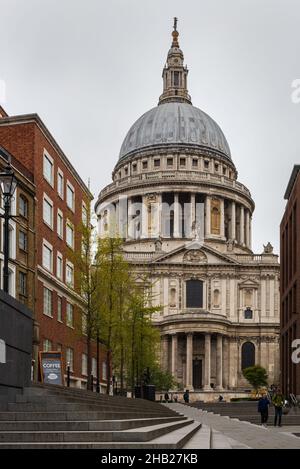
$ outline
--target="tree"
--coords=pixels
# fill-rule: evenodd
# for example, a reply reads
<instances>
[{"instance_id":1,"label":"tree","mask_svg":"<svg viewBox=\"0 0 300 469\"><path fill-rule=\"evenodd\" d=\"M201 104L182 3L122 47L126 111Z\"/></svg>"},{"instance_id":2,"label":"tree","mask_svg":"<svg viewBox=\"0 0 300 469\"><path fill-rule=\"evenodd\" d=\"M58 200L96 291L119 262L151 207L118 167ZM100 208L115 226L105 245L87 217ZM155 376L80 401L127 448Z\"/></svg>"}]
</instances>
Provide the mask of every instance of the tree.
<instances>
[{"instance_id":1,"label":"tree","mask_svg":"<svg viewBox=\"0 0 300 469\"><path fill-rule=\"evenodd\" d=\"M160 391L168 391L177 387L179 385L178 384L175 380L172 374L168 371L161 370L159 366L155 365L150 371L150 378L151 384L155 385L156 389Z\"/></svg>"},{"instance_id":2,"label":"tree","mask_svg":"<svg viewBox=\"0 0 300 469\"><path fill-rule=\"evenodd\" d=\"M243 374L244 376L247 380L254 388L257 392L260 387L265 386L268 384L268 376L266 370L262 367L258 365L254 365L243 370Z\"/></svg>"}]
</instances>

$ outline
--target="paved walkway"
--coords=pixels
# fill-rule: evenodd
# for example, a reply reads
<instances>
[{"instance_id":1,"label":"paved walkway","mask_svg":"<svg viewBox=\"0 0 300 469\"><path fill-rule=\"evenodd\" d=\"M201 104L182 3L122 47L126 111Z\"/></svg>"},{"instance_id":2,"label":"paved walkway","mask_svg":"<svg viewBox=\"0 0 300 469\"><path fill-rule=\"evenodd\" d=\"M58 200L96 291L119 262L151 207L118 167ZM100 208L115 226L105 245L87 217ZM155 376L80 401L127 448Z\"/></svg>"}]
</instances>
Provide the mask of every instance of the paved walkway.
<instances>
[{"instance_id":1,"label":"paved walkway","mask_svg":"<svg viewBox=\"0 0 300 469\"><path fill-rule=\"evenodd\" d=\"M248 447L256 449L281 449L300 448L300 437L295 436L288 432L294 431L299 433L299 427L275 427L269 427L267 428L247 422L240 421L237 419L231 419L226 416L221 416L208 412L177 403L178 404L166 404L171 408L189 417L192 417L195 421L199 421L224 435L229 438ZM237 447L235 444L233 448Z\"/></svg>"}]
</instances>

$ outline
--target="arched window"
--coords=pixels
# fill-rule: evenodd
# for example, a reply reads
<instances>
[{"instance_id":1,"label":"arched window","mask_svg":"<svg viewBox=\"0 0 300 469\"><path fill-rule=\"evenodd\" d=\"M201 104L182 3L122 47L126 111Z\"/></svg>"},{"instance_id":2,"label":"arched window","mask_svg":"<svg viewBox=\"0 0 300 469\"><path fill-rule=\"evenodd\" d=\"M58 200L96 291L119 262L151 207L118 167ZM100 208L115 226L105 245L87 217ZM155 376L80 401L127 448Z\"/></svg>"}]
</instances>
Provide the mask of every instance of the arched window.
<instances>
[{"instance_id":1,"label":"arched window","mask_svg":"<svg viewBox=\"0 0 300 469\"><path fill-rule=\"evenodd\" d=\"M241 350L242 356L242 361L241 359L242 366L242 370L251 366L255 366L255 347L253 343L251 342L245 342L242 346L242 352Z\"/></svg>"},{"instance_id":2,"label":"arched window","mask_svg":"<svg viewBox=\"0 0 300 469\"><path fill-rule=\"evenodd\" d=\"M202 308L203 306L203 282L199 280L193 279L192 280L188 280L186 283L186 307L189 308Z\"/></svg>"},{"instance_id":3,"label":"arched window","mask_svg":"<svg viewBox=\"0 0 300 469\"><path fill-rule=\"evenodd\" d=\"M220 305L220 291L217 289L215 289L213 293L213 306L215 307L219 307Z\"/></svg>"},{"instance_id":4,"label":"arched window","mask_svg":"<svg viewBox=\"0 0 300 469\"><path fill-rule=\"evenodd\" d=\"M253 312L251 308L247 307L245 311L244 310L244 315L245 319L252 319L253 317Z\"/></svg>"},{"instance_id":5,"label":"arched window","mask_svg":"<svg viewBox=\"0 0 300 469\"><path fill-rule=\"evenodd\" d=\"M220 207L220 201L216 199L212 199L211 204L211 233L214 234L219 235L220 233L221 222Z\"/></svg>"}]
</instances>

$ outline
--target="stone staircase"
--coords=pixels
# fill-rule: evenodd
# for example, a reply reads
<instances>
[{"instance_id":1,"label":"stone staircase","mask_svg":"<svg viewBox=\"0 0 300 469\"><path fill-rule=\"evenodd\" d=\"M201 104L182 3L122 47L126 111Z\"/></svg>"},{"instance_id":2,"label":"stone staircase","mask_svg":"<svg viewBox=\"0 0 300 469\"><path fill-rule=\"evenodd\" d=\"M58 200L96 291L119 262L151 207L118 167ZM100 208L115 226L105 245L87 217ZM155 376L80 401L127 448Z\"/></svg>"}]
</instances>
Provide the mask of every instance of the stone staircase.
<instances>
[{"instance_id":1,"label":"stone staircase","mask_svg":"<svg viewBox=\"0 0 300 469\"><path fill-rule=\"evenodd\" d=\"M24 389L22 394L16 396L15 402L0 402L0 449L8 448L12 449L19 448L35 449L40 448L64 449L73 448L83 449L90 448L162 448L171 449L182 448L193 436L197 431L201 431L201 424L161 404L140 399L107 396L73 388L64 388L57 386L35 385Z\"/></svg>"},{"instance_id":2,"label":"stone staircase","mask_svg":"<svg viewBox=\"0 0 300 469\"><path fill-rule=\"evenodd\" d=\"M261 420L260 415L257 410L257 402L245 401L247 402L229 402L211 403L195 402L190 404L191 407L201 409L218 415L225 416L243 421L246 421L255 424L260 424ZM289 411L289 413L282 416L282 424L285 426L300 426L300 409L296 407L292 407ZM271 426L274 424L274 407L271 405L269 409L269 414L268 425Z\"/></svg>"}]
</instances>

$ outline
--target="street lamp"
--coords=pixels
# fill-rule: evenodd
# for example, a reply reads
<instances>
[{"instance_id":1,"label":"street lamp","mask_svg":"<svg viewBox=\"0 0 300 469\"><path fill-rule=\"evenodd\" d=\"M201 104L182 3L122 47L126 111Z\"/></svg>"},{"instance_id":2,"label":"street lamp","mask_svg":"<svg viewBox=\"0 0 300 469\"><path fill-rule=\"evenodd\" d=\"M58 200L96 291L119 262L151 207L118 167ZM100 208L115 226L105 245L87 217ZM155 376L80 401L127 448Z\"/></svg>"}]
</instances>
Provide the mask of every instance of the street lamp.
<instances>
[{"instance_id":1,"label":"street lamp","mask_svg":"<svg viewBox=\"0 0 300 469\"><path fill-rule=\"evenodd\" d=\"M9 289L9 269L8 265L9 259L9 221L12 216L10 212L11 208L11 200L14 194L17 185L17 181L14 172L9 162L4 171L5 172L0 173L0 184L1 190L4 206L4 214L0 216L4 219L4 236L3 247L4 257L3 280L3 290L8 293Z\"/></svg>"}]
</instances>

